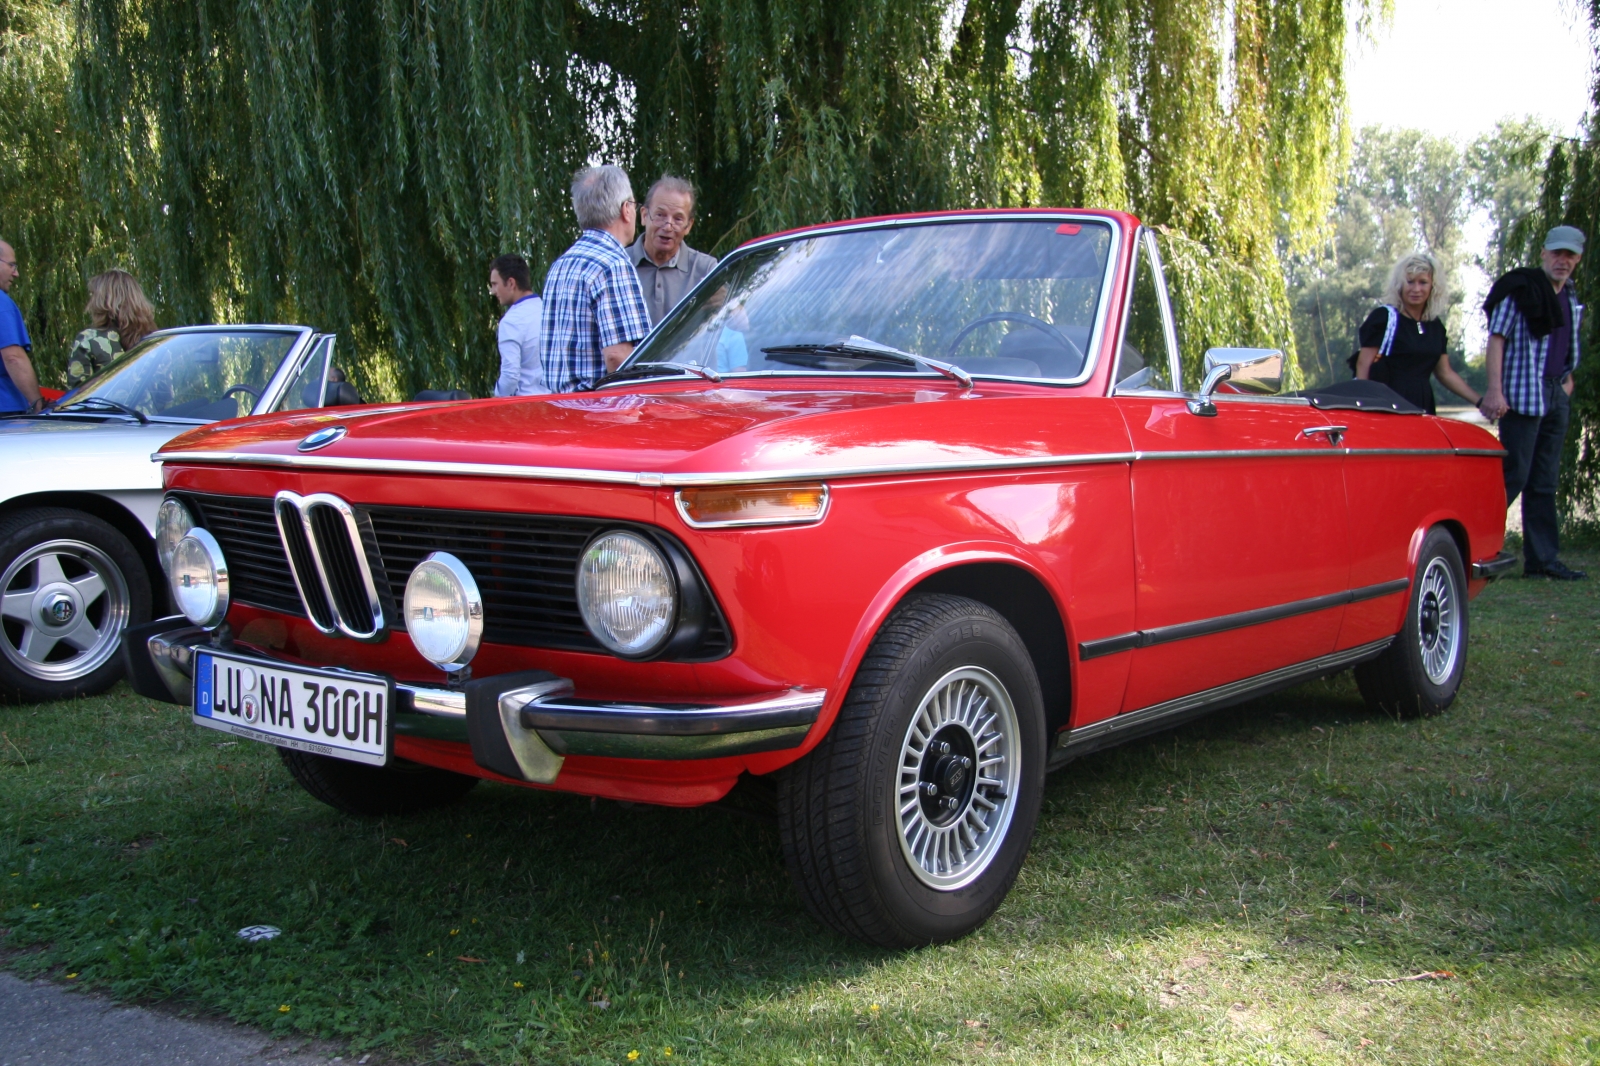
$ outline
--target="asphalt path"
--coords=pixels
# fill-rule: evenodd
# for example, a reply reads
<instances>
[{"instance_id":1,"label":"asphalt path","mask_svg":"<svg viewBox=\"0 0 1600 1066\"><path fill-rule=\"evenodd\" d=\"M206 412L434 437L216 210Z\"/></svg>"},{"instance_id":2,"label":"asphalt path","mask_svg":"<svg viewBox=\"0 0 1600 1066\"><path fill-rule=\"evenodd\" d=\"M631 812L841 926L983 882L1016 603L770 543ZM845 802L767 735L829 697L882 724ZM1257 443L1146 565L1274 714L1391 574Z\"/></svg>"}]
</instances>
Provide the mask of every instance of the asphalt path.
<instances>
[{"instance_id":1,"label":"asphalt path","mask_svg":"<svg viewBox=\"0 0 1600 1066\"><path fill-rule=\"evenodd\" d=\"M270 1063L280 1066L327 1066L328 1062L368 1063L367 1057L342 1055L334 1045L310 1045L304 1040L278 1040L251 1029L219 1021L180 1017L144 1008L119 1005L97 995L79 992L48 981L26 981L8 973L0 973L0 1066L237 1066Z\"/></svg>"}]
</instances>

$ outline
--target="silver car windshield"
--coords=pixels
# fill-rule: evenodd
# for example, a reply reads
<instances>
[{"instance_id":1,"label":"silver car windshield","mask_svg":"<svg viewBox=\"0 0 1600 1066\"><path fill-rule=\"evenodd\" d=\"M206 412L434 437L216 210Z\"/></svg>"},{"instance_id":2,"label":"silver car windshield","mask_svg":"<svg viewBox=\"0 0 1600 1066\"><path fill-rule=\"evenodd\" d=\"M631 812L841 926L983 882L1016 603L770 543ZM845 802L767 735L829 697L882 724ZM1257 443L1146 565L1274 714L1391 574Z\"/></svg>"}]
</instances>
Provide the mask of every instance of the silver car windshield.
<instances>
[{"instance_id":1,"label":"silver car windshield","mask_svg":"<svg viewBox=\"0 0 1600 1066\"><path fill-rule=\"evenodd\" d=\"M763 245L730 257L676 309L630 360L622 375L648 375L656 364L688 364L722 373L934 373L914 356L955 364L970 375L1071 380L1083 375L1102 295L1112 234L1109 224L1048 218L1035 220L992 219L896 225L807 235Z\"/></svg>"},{"instance_id":2,"label":"silver car windshield","mask_svg":"<svg viewBox=\"0 0 1600 1066\"><path fill-rule=\"evenodd\" d=\"M54 410L74 412L123 409L156 418L209 422L249 415L299 336L299 332L258 330L222 331L211 330L153 336L115 360L95 377L54 404Z\"/></svg>"}]
</instances>

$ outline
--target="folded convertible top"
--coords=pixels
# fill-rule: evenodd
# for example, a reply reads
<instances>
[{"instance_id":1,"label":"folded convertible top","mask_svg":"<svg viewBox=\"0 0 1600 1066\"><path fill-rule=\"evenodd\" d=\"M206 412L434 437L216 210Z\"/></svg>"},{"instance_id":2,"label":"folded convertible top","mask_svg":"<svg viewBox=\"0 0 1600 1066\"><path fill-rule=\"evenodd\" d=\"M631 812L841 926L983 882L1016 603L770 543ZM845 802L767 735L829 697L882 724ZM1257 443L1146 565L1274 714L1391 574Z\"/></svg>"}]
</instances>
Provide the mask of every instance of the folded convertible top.
<instances>
[{"instance_id":1,"label":"folded convertible top","mask_svg":"<svg viewBox=\"0 0 1600 1066\"><path fill-rule=\"evenodd\" d=\"M1362 410L1414 415L1426 413L1422 409L1401 396L1385 384L1367 379L1352 379L1335 383L1312 390L1306 390L1296 394L1309 400L1313 407L1325 410Z\"/></svg>"}]
</instances>

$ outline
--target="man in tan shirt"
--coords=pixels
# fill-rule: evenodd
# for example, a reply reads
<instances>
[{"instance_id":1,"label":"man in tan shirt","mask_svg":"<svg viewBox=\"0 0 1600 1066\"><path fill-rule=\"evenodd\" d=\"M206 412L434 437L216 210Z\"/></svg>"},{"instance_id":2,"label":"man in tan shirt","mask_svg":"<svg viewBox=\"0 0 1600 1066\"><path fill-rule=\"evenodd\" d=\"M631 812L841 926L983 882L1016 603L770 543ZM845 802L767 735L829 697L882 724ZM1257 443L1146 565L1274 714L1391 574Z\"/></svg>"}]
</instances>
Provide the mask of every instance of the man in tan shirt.
<instances>
[{"instance_id":1,"label":"man in tan shirt","mask_svg":"<svg viewBox=\"0 0 1600 1066\"><path fill-rule=\"evenodd\" d=\"M649 188L643 211L643 233L626 251L636 267L652 327L659 323L693 287L715 267L717 258L695 250L683 242L693 226L695 197L692 185L681 178L665 174Z\"/></svg>"}]
</instances>

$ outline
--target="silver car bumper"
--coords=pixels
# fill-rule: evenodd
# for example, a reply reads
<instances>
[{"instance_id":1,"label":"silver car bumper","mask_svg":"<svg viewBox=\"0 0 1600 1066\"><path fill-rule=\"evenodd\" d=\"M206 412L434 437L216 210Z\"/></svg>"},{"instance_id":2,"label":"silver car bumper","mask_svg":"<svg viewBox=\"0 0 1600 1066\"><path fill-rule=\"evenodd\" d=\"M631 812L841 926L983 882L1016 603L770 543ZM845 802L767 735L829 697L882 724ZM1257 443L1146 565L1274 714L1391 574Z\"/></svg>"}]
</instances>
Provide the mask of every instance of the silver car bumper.
<instances>
[{"instance_id":1,"label":"silver car bumper","mask_svg":"<svg viewBox=\"0 0 1600 1066\"><path fill-rule=\"evenodd\" d=\"M530 683L519 683L522 675L508 675L503 687L492 677L471 682L460 690L396 682L395 735L469 743L479 764L500 773L542 783L551 783L568 755L655 760L689 760L753 754L799 747L816 721L826 700L826 690L797 688L724 704L593 700L576 697L572 681L544 673ZM206 634L195 627L181 626L149 635L144 641L150 662L173 702L188 705L192 697L194 649L206 643Z\"/></svg>"}]
</instances>

